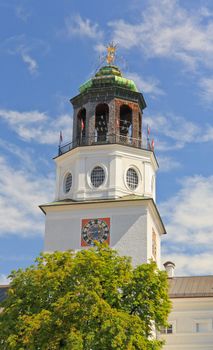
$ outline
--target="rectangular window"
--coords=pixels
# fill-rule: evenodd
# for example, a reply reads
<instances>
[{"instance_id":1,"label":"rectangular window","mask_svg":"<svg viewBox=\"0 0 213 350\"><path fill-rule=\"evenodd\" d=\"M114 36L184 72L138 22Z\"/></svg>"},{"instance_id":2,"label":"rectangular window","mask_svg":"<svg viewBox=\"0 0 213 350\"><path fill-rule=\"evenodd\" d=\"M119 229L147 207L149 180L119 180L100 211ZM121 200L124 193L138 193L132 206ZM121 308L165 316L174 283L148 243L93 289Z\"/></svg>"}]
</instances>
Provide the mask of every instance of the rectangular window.
<instances>
[{"instance_id":1,"label":"rectangular window","mask_svg":"<svg viewBox=\"0 0 213 350\"><path fill-rule=\"evenodd\" d=\"M196 322L195 327L196 334L197 333L204 333L209 331L209 326L208 321L199 321L201 322Z\"/></svg>"},{"instance_id":2,"label":"rectangular window","mask_svg":"<svg viewBox=\"0 0 213 350\"><path fill-rule=\"evenodd\" d=\"M173 332L173 326L171 323L167 328L167 334L172 334Z\"/></svg>"},{"instance_id":3,"label":"rectangular window","mask_svg":"<svg viewBox=\"0 0 213 350\"><path fill-rule=\"evenodd\" d=\"M164 334L173 334L174 330L173 324L169 324L168 327L164 327L161 329L161 333Z\"/></svg>"}]
</instances>

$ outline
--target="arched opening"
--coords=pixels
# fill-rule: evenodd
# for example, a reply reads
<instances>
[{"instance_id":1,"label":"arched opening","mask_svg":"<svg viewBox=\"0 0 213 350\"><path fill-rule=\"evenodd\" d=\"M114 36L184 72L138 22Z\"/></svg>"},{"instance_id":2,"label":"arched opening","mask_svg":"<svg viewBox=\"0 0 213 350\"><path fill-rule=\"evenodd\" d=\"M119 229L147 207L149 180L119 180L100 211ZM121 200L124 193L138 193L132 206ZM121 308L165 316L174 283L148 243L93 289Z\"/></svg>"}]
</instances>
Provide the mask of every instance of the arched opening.
<instances>
[{"instance_id":1,"label":"arched opening","mask_svg":"<svg viewBox=\"0 0 213 350\"><path fill-rule=\"evenodd\" d=\"M122 105L120 108L120 137L121 141L127 143L125 142L131 143L132 141L133 132L132 121L132 110L129 106L125 105Z\"/></svg>"},{"instance_id":2,"label":"arched opening","mask_svg":"<svg viewBox=\"0 0 213 350\"><path fill-rule=\"evenodd\" d=\"M78 112L77 119L77 138L78 144L85 144L86 142L86 110L87 109L83 108Z\"/></svg>"},{"instance_id":3,"label":"arched opening","mask_svg":"<svg viewBox=\"0 0 213 350\"><path fill-rule=\"evenodd\" d=\"M103 103L96 106L95 119L95 126L96 138L96 142L106 142L107 140L108 134L108 130L109 112L109 108L107 104Z\"/></svg>"}]
</instances>

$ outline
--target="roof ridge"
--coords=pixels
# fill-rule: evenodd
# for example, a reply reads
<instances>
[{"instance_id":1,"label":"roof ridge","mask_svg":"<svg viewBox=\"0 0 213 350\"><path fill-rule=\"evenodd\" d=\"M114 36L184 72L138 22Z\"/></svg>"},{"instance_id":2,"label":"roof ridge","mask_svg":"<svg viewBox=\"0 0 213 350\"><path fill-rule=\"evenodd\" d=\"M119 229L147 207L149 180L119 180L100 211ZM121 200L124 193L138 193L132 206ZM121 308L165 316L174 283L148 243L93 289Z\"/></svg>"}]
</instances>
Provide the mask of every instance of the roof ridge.
<instances>
[{"instance_id":1,"label":"roof ridge","mask_svg":"<svg viewBox=\"0 0 213 350\"><path fill-rule=\"evenodd\" d=\"M213 275L193 275L189 276L179 276L169 277L169 279L184 278L195 278L208 277L212 277L213 279Z\"/></svg>"}]
</instances>

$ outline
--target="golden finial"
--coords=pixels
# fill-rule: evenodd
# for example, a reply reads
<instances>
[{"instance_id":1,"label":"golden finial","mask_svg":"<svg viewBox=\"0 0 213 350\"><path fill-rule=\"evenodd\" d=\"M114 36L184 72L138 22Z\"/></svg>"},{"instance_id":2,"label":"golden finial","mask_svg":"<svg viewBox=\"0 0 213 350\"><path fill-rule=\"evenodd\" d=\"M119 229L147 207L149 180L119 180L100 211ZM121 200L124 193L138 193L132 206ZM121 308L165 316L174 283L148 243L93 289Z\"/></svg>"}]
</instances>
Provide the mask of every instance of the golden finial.
<instances>
[{"instance_id":1,"label":"golden finial","mask_svg":"<svg viewBox=\"0 0 213 350\"><path fill-rule=\"evenodd\" d=\"M109 65L113 63L115 60L115 52L117 47L115 47L117 46L112 43L114 42L110 43L107 47L107 53L106 60Z\"/></svg>"}]
</instances>

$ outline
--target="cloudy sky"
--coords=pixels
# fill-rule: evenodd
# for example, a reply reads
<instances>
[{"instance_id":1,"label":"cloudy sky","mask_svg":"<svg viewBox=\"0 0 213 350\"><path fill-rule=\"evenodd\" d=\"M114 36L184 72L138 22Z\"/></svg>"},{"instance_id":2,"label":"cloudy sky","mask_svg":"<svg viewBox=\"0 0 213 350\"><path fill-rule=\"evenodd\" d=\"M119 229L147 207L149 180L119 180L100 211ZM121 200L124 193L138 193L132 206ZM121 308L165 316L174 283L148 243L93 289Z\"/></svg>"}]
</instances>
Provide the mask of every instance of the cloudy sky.
<instances>
[{"instance_id":1,"label":"cloudy sky","mask_svg":"<svg viewBox=\"0 0 213 350\"><path fill-rule=\"evenodd\" d=\"M55 169L52 158L57 154L59 131L63 130L64 140L70 140L72 133L72 109L68 99L78 93L78 87L93 75L99 65L104 47L112 40L118 44L118 62L125 76L132 78L145 97L147 108L144 112L144 131L148 122L151 128L151 135L155 140L156 153L160 166L158 178L157 200L168 234L163 240L163 261L170 259L175 262L177 267L176 274L212 274L213 238L213 42L213 0L109 0L105 1L91 0L49 0L43 1L21 0L0 0L0 204L0 284L6 282L6 277L12 269L28 266L43 248L44 220L43 213L38 209L38 205L54 199L54 189Z\"/></svg>"}]
</instances>

